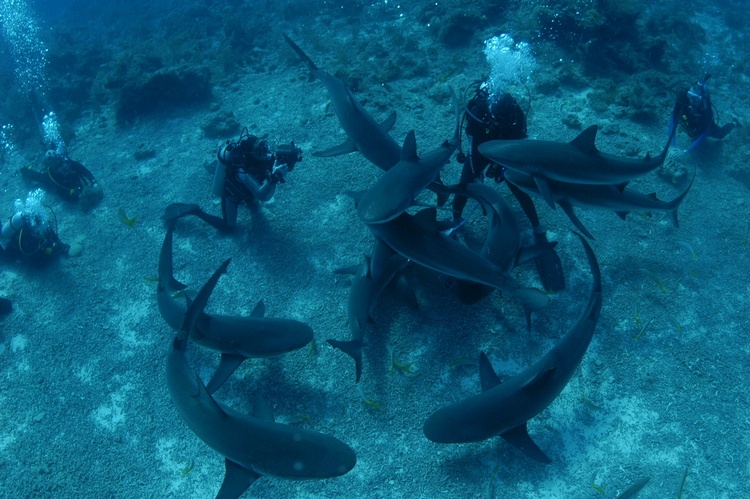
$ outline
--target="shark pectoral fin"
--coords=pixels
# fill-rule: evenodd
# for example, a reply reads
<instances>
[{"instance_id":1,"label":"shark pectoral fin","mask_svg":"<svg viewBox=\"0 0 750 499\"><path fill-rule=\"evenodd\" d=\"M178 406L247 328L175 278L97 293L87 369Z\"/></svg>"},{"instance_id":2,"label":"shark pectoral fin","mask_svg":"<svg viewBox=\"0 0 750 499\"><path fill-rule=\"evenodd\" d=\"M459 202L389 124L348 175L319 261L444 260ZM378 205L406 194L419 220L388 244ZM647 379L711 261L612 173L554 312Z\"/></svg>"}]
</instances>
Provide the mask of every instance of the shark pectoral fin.
<instances>
[{"instance_id":1,"label":"shark pectoral fin","mask_svg":"<svg viewBox=\"0 0 750 499\"><path fill-rule=\"evenodd\" d=\"M479 370L482 392L488 391L502 383L491 364L484 351L480 352L479 366Z\"/></svg>"},{"instance_id":2,"label":"shark pectoral fin","mask_svg":"<svg viewBox=\"0 0 750 499\"><path fill-rule=\"evenodd\" d=\"M264 398L260 395L256 395L253 400L252 415L255 418L264 421L270 422L274 422L275 420L273 413L272 408Z\"/></svg>"},{"instance_id":3,"label":"shark pectoral fin","mask_svg":"<svg viewBox=\"0 0 750 499\"><path fill-rule=\"evenodd\" d=\"M321 151L313 152L312 155L318 157L331 157L346 154L357 151L358 149L355 144L351 139L347 139L346 141L341 144L332 147Z\"/></svg>"},{"instance_id":4,"label":"shark pectoral fin","mask_svg":"<svg viewBox=\"0 0 750 499\"><path fill-rule=\"evenodd\" d=\"M614 213L623 220L626 220L626 218L629 213L628 211L618 211Z\"/></svg>"},{"instance_id":5,"label":"shark pectoral fin","mask_svg":"<svg viewBox=\"0 0 750 499\"><path fill-rule=\"evenodd\" d=\"M263 300L259 300L250 315L252 317L260 318L264 317L265 311L265 306Z\"/></svg>"},{"instance_id":6,"label":"shark pectoral fin","mask_svg":"<svg viewBox=\"0 0 750 499\"><path fill-rule=\"evenodd\" d=\"M593 236L583 224L577 216L574 211L573 207L569 203L565 202L558 203L573 224L579 231L589 239L594 240Z\"/></svg>"},{"instance_id":7,"label":"shark pectoral fin","mask_svg":"<svg viewBox=\"0 0 750 499\"><path fill-rule=\"evenodd\" d=\"M550 464L552 461L536 444L530 437L527 430L527 425L525 422L524 424L511 429L499 435L508 442L522 451L529 457L539 462L546 464Z\"/></svg>"},{"instance_id":8,"label":"shark pectoral fin","mask_svg":"<svg viewBox=\"0 0 750 499\"><path fill-rule=\"evenodd\" d=\"M419 303L416 295L412 287L404 276L398 276L395 282L396 290L398 294L409 307L414 310L419 310Z\"/></svg>"},{"instance_id":9,"label":"shark pectoral fin","mask_svg":"<svg viewBox=\"0 0 750 499\"><path fill-rule=\"evenodd\" d=\"M395 124L397 118L397 114L394 110L384 121L379 124L379 127L383 132L388 133L392 129Z\"/></svg>"},{"instance_id":10,"label":"shark pectoral fin","mask_svg":"<svg viewBox=\"0 0 750 499\"><path fill-rule=\"evenodd\" d=\"M629 183L630 182L626 182L619 184L615 184L613 187L622 194Z\"/></svg>"},{"instance_id":11,"label":"shark pectoral fin","mask_svg":"<svg viewBox=\"0 0 750 499\"><path fill-rule=\"evenodd\" d=\"M333 347L342 351L354 359L355 363L356 382L360 381L362 370L362 340L339 341L341 340L328 339L327 342Z\"/></svg>"},{"instance_id":12,"label":"shark pectoral fin","mask_svg":"<svg viewBox=\"0 0 750 499\"><path fill-rule=\"evenodd\" d=\"M363 264L359 263L354 265L333 270L333 274L346 275L356 275L360 270Z\"/></svg>"},{"instance_id":13,"label":"shark pectoral fin","mask_svg":"<svg viewBox=\"0 0 750 499\"><path fill-rule=\"evenodd\" d=\"M546 178L541 176L535 175L533 178L538 189L540 194L548 205L554 210L556 209L555 203L553 197L551 187L549 182Z\"/></svg>"},{"instance_id":14,"label":"shark pectoral fin","mask_svg":"<svg viewBox=\"0 0 750 499\"><path fill-rule=\"evenodd\" d=\"M221 359L216 371L209 382L206 388L209 393L212 394L222 386L239 366L248 358L240 355L221 353Z\"/></svg>"},{"instance_id":15,"label":"shark pectoral fin","mask_svg":"<svg viewBox=\"0 0 750 499\"><path fill-rule=\"evenodd\" d=\"M261 475L225 458L225 476L220 489L215 499L235 499L240 497Z\"/></svg>"}]
</instances>

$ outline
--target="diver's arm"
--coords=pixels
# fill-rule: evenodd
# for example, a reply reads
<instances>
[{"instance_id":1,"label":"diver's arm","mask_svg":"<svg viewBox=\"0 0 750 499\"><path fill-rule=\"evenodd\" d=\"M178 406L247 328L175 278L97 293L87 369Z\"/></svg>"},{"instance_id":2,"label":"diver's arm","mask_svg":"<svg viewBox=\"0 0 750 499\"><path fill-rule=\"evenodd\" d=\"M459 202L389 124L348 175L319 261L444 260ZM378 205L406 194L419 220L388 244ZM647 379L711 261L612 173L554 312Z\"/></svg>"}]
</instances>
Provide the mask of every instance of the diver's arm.
<instances>
[{"instance_id":1,"label":"diver's arm","mask_svg":"<svg viewBox=\"0 0 750 499\"><path fill-rule=\"evenodd\" d=\"M255 199L261 202L268 202L273 196L276 189L276 183L265 181L260 185L250 174L239 172L237 174L238 179L246 186Z\"/></svg>"}]
</instances>

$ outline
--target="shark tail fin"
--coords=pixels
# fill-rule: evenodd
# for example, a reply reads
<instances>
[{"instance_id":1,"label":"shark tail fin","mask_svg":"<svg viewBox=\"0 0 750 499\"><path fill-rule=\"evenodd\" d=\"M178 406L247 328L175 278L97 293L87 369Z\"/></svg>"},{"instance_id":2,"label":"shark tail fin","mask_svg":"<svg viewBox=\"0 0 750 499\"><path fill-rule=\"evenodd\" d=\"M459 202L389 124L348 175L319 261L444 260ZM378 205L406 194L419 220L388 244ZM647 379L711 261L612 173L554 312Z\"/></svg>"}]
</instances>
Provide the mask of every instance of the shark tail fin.
<instances>
[{"instance_id":1,"label":"shark tail fin","mask_svg":"<svg viewBox=\"0 0 750 499\"><path fill-rule=\"evenodd\" d=\"M305 62L313 73L317 71L318 69L311 59L303 52L299 46L295 43L285 34L282 34L285 40L300 58L304 62Z\"/></svg>"},{"instance_id":2,"label":"shark tail fin","mask_svg":"<svg viewBox=\"0 0 750 499\"><path fill-rule=\"evenodd\" d=\"M362 372L362 341L360 340L341 341L332 339L328 339L327 342L333 347L342 351L354 359L355 363L356 382L358 383L360 380Z\"/></svg>"}]
</instances>

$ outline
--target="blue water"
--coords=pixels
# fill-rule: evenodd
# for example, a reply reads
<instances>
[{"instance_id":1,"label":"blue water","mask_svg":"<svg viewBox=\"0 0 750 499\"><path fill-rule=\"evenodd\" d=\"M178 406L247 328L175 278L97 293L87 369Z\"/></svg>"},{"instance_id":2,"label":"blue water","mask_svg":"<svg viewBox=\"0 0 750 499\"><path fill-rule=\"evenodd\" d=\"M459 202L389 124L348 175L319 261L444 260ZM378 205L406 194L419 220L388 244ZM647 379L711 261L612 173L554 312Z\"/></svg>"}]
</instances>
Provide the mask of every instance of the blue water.
<instances>
[{"instance_id":1,"label":"blue water","mask_svg":"<svg viewBox=\"0 0 750 499\"><path fill-rule=\"evenodd\" d=\"M358 464L343 477L308 482L261 477L244 497L432 497L564 498L615 497L641 478L651 478L638 497L675 497L686 469L682 497L750 497L748 293L750 209L748 159L748 13L745 2L364 2L125 2L0 0L0 206L3 223L35 187L17 173L24 166L41 169L46 148L60 148L94 174L105 196L91 207L69 202L49 191L43 198L61 239L81 252L42 268L4 259L0 265L0 295L13 301L13 312L0 317L0 497L214 497L225 473L221 456L197 438L177 413L165 383L166 355L174 335L157 310L154 279L165 228L160 214L170 202L196 203L213 215L222 210L211 190L217 150L244 126L276 147L294 140L304 157L268 204L240 209L236 233L222 236L195 218L180 221L175 236L175 276L196 291L226 257L234 260L208 304L212 312L248 316L260 298L268 315L305 321L315 330L315 346L274 358L247 360L215 398L247 415L257 393L269 402L278 422L334 435L357 451ZM485 350L502 380L523 371L557 343L585 304L592 283L584 255L566 215L536 200L541 223L557 246L568 284L547 309L534 314L530 334L518 301L500 292L471 307L458 302L434 272L414 267L404 275L420 306L411 308L407 294L389 288L374 303L365 336L363 380L355 385L353 361L324 340L349 338L347 306L352 278L333 271L360 263L375 241L344 192L368 189L383 173L357 153L333 157L312 155L346 139L325 88L282 40L282 33L294 39L319 67L341 79L378 122L399 113L391 135L399 144L414 129L419 152L431 151L453 135L454 117L447 84L459 94L474 81L495 80L528 110L528 138L568 142L590 125L600 125L596 145L604 153L632 157L658 154L664 145L677 89L710 74L709 87L719 126L736 119L742 125L722 140L710 138L690 154L678 154L693 142L682 129L664 169L635 180L628 188L669 200L679 194L695 171L694 185L679 210L679 228L662 213L630 213L624 221L606 211L575 209L596 240L591 241L603 273L603 307L594 338L575 375L556 401L529 422L529 434L554 462L539 465L499 437L473 444L434 444L424 437L421 426L433 410L480 392L476 358ZM481 248L488 222L470 205L459 241ZM205 382L218 362L216 353L191 345L189 363ZM525 244L533 241L530 225L505 185L488 181L513 205ZM533 263L511 270L523 285L541 286ZM514 39L505 51L487 55L485 41L505 33ZM453 159L440 173L446 185L458 182L461 166ZM418 201L434 206L434 195L423 192Z\"/></svg>"}]
</instances>

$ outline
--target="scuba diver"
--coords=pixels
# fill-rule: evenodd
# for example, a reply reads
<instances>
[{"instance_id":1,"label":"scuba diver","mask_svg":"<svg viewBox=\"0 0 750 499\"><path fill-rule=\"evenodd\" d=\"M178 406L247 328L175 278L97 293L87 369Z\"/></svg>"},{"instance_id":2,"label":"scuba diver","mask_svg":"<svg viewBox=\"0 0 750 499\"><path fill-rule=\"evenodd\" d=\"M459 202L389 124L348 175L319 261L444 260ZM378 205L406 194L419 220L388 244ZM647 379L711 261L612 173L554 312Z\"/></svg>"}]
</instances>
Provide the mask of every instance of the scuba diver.
<instances>
[{"instance_id":1,"label":"scuba diver","mask_svg":"<svg viewBox=\"0 0 750 499\"><path fill-rule=\"evenodd\" d=\"M677 90L677 96L670 120L670 135L674 132L674 128L679 126L685 130L693 142L684 152L690 152L698 146L708 137L722 139L736 127L742 127L736 118L720 127L714 119L714 107L710 98L710 93L707 87L707 82L711 75L707 74L703 79L697 82L689 88L682 87Z\"/></svg>"},{"instance_id":2,"label":"scuba diver","mask_svg":"<svg viewBox=\"0 0 750 499\"><path fill-rule=\"evenodd\" d=\"M194 215L221 231L232 232L236 226L238 206L243 203L262 202L269 201L273 196L279 183L284 183L286 174L292 171L297 163L302 160L301 150L292 143L278 146L276 154L272 154L266 141L248 133L245 127L236 142L228 141L218 151L218 164L214 174L213 193L221 197L222 217L210 215L194 204L176 203L168 205L162 218L166 220L173 220L188 215Z\"/></svg>"},{"instance_id":3,"label":"scuba diver","mask_svg":"<svg viewBox=\"0 0 750 499\"><path fill-rule=\"evenodd\" d=\"M13 261L19 260L28 262L33 265L42 266L53 261L60 255L68 255L70 246L62 242L58 236L56 228L56 221L51 223L41 202L45 192L39 189L30 193L25 204L19 199L15 203L15 213L2 226L0 233L0 256Z\"/></svg>"},{"instance_id":4,"label":"scuba diver","mask_svg":"<svg viewBox=\"0 0 750 499\"><path fill-rule=\"evenodd\" d=\"M490 140L510 140L527 138L527 128L526 113L510 93L504 92L493 98L489 91L487 83L476 82L467 88L467 92L476 86L475 94L467 103L462 121L466 123L466 133L470 139L470 152L464 155L460 141L457 160L463 164L459 185L466 185L472 182L483 181L485 177L494 179L497 184L504 180L503 168L481 155L478 150L479 145ZM545 289L552 291L561 291L566 287L561 261L553 249L541 255L535 260L538 272ZM531 223L533 229L535 242L539 244L547 244L546 232L541 225L532 198L512 184L505 182L514 195ZM453 202L453 224L463 224L462 216L468 197L455 194Z\"/></svg>"},{"instance_id":5,"label":"scuba diver","mask_svg":"<svg viewBox=\"0 0 750 499\"><path fill-rule=\"evenodd\" d=\"M25 180L40 184L46 189L50 189L66 200L74 202L79 202L86 207L90 207L97 203L103 196L101 188L91 172L79 162L68 157L67 153L59 151L59 149L52 148L45 153L42 171L37 171L30 166L21 168L20 173Z\"/></svg>"}]
</instances>

